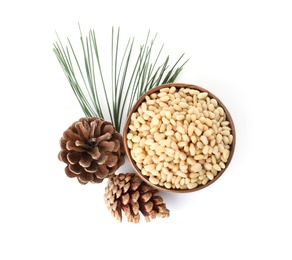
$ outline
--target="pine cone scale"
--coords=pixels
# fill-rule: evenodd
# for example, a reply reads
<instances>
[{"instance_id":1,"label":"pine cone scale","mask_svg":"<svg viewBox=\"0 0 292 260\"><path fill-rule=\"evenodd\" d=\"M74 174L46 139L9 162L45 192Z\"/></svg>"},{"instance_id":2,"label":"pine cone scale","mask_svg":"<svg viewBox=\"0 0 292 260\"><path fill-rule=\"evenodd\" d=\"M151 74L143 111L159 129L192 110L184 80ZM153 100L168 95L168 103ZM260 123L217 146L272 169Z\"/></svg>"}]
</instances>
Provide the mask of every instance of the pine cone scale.
<instances>
[{"instance_id":1,"label":"pine cone scale","mask_svg":"<svg viewBox=\"0 0 292 260\"><path fill-rule=\"evenodd\" d=\"M83 168L78 164L69 164L69 165L68 169L73 173L77 175L81 174L83 170Z\"/></svg>"},{"instance_id":2,"label":"pine cone scale","mask_svg":"<svg viewBox=\"0 0 292 260\"><path fill-rule=\"evenodd\" d=\"M103 179L108 177L109 175L108 171L104 170L106 169L102 170L101 171L101 167L98 167L95 173L95 176L99 179L103 180Z\"/></svg>"},{"instance_id":3,"label":"pine cone scale","mask_svg":"<svg viewBox=\"0 0 292 260\"><path fill-rule=\"evenodd\" d=\"M89 138L94 138L97 125L97 123L93 121L90 123L90 127Z\"/></svg>"},{"instance_id":4,"label":"pine cone scale","mask_svg":"<svg viewBox=\"0 0 292 260\"><path fill-rule=\"evenodd\" d=\"M96 145L99 145L103 142L109 140L111 138L111 134L108 132L106 133L101 136L98 137L98 139L97 137L95 141Z\"/></svg>"},{"instance_id":5,"label":"pine cone scale","mask_svg":"<svg viewBox=\"0 0 292 260\"><path fill-rule=\"evenodd\" d=\"M153 199L153 194L151 192L147 192L145 193L140 196L140 200L144 202L144 203L148 202L152 197Z\"/></svg>"},{"instance_id":6,"label":"pine cone scale","mask_svg":"<svg viewBox=\"0 0 292 260\"><path fill-rule=\"evenodd\" d=\"M78 163L81 159L81 154L74 151L70 151L67 155L67 159L70 164L74 164Z\"/></svg>"},{"instance_id":7,"label":"pine cone scale","mask_svg":"<svg viewBox=\"0 0 292 260\"><path fill-rule=\"evenodd\" d=\"M93 175L87 172L83 171L82 174L81 174L77 177L81 182L85 184L93 180L94 176L93 178Z\"/></svg>"},{"instance_id":8,"label":"pine cone scale","mask_svg":"<svg viewBox=\"0 0 292 260\"><path fill-rule=\"evenodd\" d=\"M121 201L123 205L125 205L129 203L130 199L130 195L127 193L121 197Z\"/></svg>"},{"instance_id":9,"label":"pine cone scale","mask_svg":"<svg viewBox=\"0 0 292 260\"><path fill-rule=\"evenodd\" d=\"M76 174L74 173L70 170L69 171L69 166L67 166L65 167L65 171L66 175L70 178L72 178L76 177Z\"/></svg>"},{"instance_id":10,"label":"pine cone scale","mask_svg":"<svg viewBox=\"0 0 292 260\"><path fill-rule=\"evenodd\" d=\"M105 164L109 166L107 167L113 167L117 164L118 160L118 159L119 158L111 153L107 153L107 159L105 163L107 163Z\"/></svg>"},{"instance_id":11,"label":"pine cone scale","mask_svg":"<svg viewBox=\"0 0 292 260\"><path fill-rule=\"evenodd\" d=\"M135 215L139 214L140 206L138 202L131 201L131 208L134 215Z\"/></svg>"},{"instance_id":12,"label":"pine cone scale","mask_svg":"<svg viewBox=\"0 0 292 260\"><path fill-rule=\"evenodd\" d=\"M120 142L118 140L114 140L114 143L113 152L117 152L120 148Z\"/></svg>"},{"instance_id":13,"label":"pine cone scale","mask_svg":"<svg viewBox=\"0 0 292 260\"><path fill-rule=\"evenodd\" d=\"M107 142L103 141L99 143L99 148L101 152L112 152L114 150L115 144L114 142Z\"/></svg>"},{"instance_id":14,"label":"pine cone scale","mask_svg":"<svg viewBox=\"0 0 292 260\"><path fill-rule=\"evenodd\" d=\"M79 161L78 161L81 166L85 168L89 167L91 164L91 157L87 154L82 154L82 155Z\"/></svg>"},{"instance_id":15,"label":"pine cone scale","mask_svg":"<svg viewBox=\"0 0 292 260\"><path fill-rule=\"evenodd\" d=\"M66 149L70 151L71 151L82 152L80 153L84 152L84 148L82 147L76 146L75 142L69 141L66 143Z\"/></svg>"},{"instance_id":16,"label":"pine cone scale","mask_svg":"<svg viewBox=\"0 0 292 260\"><path fill-rule=\"evenodd\" d=\"M68 130L64 132L63 137L64 139L62 140L72 140L70 141L74 142L78 140L80 140L80 136L76 133L75 133L70 129L68 129Z\"/></svg>"},{"instance_id":17,"label":"pine cone scale","mask_svg":"<svg viewBox=\"0 0 292 260\"><path fill-rule=\"evenodd\" d=\"M85 171L89 173L96 173L98 171L99 167L97 162L95 161L91 161L89 166L88 167L84 167Z\"/></svg>"},{"instance_id":18,"label":"pine cone scale","mask_svg":"<svg viewBox=\"0 0 292 260\"><path fill-rule=\"evenodd\" d=\"M107 125L104 127L104 131L110 133L111 136L114 132L112 127L109 126L111 125Z\"/></svg>"},{"instance_id":19,"label":"pine cone scale","mask_svg":"<svg viewBox=\"0 0 292 260\"><path fill-rule=\"evenodd\" d=\"M61 161L66 162L64 163L69 164L69 162L67 158L67 153L63 151L60 151L58 154L58 159Z\"/></svg>"},{"instance_id":20,"label":"pine cone scale","mask_svg":"<svg viewBox=\"0 0 292 260\"><path fill-rule=\"evenodd\" d=\"M131 194L132 201L137 202L140 197L144 197L142 196L145 194L143 194L140 196L140 192L137 190ZM124 192L126 192L125 190Z\"/></svg>"},{"instance_id":21,"label":"pine cone scale","mask_svg":"<svg viewBox=\"0 0 292 260\"><path fill-rule=\"evenodd\" d=\"M93 160L98 160L100 158L101 154L98 147L94 147L92 150L88 150L87 153L91 156Z\"/></svg>"},{"instance_id":22,"label":"pine cone scale","mask_svg":"<svg viewBox=\"0 0 292 260\"><path fill-rule=\"evenodd\" d=\"M102 154L97 158L95 159L97 163L97 164L102 165L106 163L108 156L104 153Z\"/></svg>"},{"instance_id":23,"label":"pine cone scale","mask_svg":"<svg viewBox=\"0 0 292 260\"><path fill-rule=\"evenodd\" d=\"M87 129L86 129L84 125L86 125L86 120L85 123L79 122L77 122L75 126L79 136L83 139L88 140L89 138L89 133Z\"/></svg>"}]
</instances>

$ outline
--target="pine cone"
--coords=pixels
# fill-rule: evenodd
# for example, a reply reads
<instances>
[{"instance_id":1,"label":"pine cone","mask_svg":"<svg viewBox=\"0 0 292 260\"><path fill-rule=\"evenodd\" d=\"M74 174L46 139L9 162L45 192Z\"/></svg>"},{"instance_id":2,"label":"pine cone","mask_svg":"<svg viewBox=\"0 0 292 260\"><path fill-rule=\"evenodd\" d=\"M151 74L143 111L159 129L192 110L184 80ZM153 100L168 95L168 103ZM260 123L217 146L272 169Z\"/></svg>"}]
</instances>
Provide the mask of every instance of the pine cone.
<instances>
[{"instance_id":1,"label":"pine cone","mask_svg":"<svg viewBox=\"0 0 292 260\"><path fill-rule=\"evenodd\" d=\"M108 179L108 182L105 191L104 198L107 208L118 221L122 222L122 212L123 210L129 222L139 223L140 219L139 210L144 216L146 222L150 222L150 218L154 219L157 217L169 217L169 211L166 207L166 205L161 197L157 195L159 191L146 183L135 174L133 173L121 173Z\"/></svg>"},{"instance_id":2,"label":"pine cone","mask_svg":"<svg viewBox=\"0 0 292 260\"><path fill-rule=\"evenodd\" d=\"M87 184L88 182L97 183L101 183L103 179L112 176L119 167L125 163L125 154L122 135L116 131L113 125L109 122L103 120L103 119L95 117L90 118L82 118L72 124L63 134L63 136L60 141L61 150L58 155L59 160L67 164L65 171L68 177L76 177L81 184Z\"/></svg>"}]
</instances>

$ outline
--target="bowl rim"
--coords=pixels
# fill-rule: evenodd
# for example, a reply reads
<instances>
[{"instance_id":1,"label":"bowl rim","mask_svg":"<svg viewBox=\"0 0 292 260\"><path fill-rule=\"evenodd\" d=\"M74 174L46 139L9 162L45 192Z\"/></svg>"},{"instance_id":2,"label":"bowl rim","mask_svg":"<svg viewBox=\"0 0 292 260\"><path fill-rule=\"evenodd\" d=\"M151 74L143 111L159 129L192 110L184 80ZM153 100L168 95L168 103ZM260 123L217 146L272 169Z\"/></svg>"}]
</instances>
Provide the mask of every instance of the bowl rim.
<instances>
[{"instance_id":1,"label":"bowl rim","mask_svg":"<svg viewBox=\"0 0 292 260\"><path fill-rule=\"evenodd\" d=\"M234 154L236 143L236 132L234 122L232 117L230 113L222 101L218 97L208 90L200 86L192 84L182 83L169 83L165 84L161 84L147 91L135 102L128 115L125 121L123 132L123 143L125 152L128 159L136 174L144 181L152 187L157 189L161 191L173 193L185 193L194 192L205 188L217 181L223 174L227 169L231 162ZM129 131L129 126L131 119L131 115L136 112L138 108L145 99L145 97L159 91L160 89L165 88L171 88L169 87L184 88L191 88L197 90L201 92L207 92L209 97L217 100L218 105L222 107L226 115L226 117L230 124L231 132L233 136L233 140L231 146L229 158L225 164L225 168L220 171L214 178L213 180L209 180L205 185L199 185L195 188L191 189L179 189L167 188L163 186L153 184L149 181L148 177L143 175L140 170L135 163L131 156L130 151L127 144L127 135Z\"/></svg>"}]
</instances>

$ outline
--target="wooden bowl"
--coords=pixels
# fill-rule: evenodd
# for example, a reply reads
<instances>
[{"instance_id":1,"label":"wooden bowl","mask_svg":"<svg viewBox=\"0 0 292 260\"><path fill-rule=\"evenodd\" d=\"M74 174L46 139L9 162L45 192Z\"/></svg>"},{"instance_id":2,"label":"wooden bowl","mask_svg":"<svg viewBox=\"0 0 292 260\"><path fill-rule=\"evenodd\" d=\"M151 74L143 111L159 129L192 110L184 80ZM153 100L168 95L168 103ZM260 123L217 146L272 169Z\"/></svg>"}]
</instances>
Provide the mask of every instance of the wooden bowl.
<instances>
[{"instance_id":1,"label":"wooden bowl","mask_svg":"<svg viewBox=\"0 0 292 260\"><path fill-rule=\"evenodd\" d=\"M140 97L138 101L134 105L131 110L126 120L123 134L125 150L127 156L131 165L140 178L151 186L156 188L159 190L167 192L174 192L179 193L192 192L197 191L206 187L217 181L220 176L225 172L229 165L232 159L234 152L236 142L235 129L233 121L231 116L229 112L223 103L213 94L209 91L201 87L194 85L190 84L178 83L171 83L158 86L150 90ZM207 92L209 98L217 100L218 105L222 108L225 113L226 118L225 121L229 121L230 133L233 137L233 139L229 145L229 151L230 153L228 159L224 161L225 167L218 170L216 175L209 179L204 181L204 184L198 184L198 186L193 188L188 188L166 187L160 183L161 184L156 184L149 180L149 176L142 174L143 168L145 165L141 168L141 163L139 167L138 167L136 162L133 158L131 154L131 150L128 145L128 142L132 142L130 137L131 136L127 134L132 130L128 127L130 126L132 114L136 112L143 102L146 101L145 97L150 95L154 93L159 93L160 90L164 88L170 88L175 87L177 91L181 88L188 88L196 90L200 92ZM189 183L191 179L187 180L184 180L184 183ZM171 174L175 175L179 171L174 172L174 170ZM180 150L186 148L179 148ZM191 172L186 173L189 175ZM209 161L212 159L208 159ZM213 169L210 171L214 171Z\"/></svg>"}]
</instances>

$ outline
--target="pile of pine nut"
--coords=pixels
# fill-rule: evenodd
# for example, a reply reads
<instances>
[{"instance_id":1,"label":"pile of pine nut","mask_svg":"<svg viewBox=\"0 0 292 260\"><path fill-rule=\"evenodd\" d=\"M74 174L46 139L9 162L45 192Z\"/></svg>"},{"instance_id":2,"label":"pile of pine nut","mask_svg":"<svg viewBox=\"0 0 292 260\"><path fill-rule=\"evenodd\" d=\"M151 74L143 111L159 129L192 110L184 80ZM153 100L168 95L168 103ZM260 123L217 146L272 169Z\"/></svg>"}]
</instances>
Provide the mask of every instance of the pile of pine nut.
<instances>
[{"instance_id":1,"label":"pile of pine nut","mask_svg":"<svg viewBox=\"0 0 292 260\"><path fill-rule=\"evenodd\" d=\"M127 136L127 144L132 158L143 175L148 177L150 182L156 185L162 186L168 189L194 189L200 185L204 185L215 178L218 173L225 168L225 165L230 155L230 151L233 140L232 132L224 110L218 103L216 99L210 98L207 92L201 92L191 88L185 87L177 88L173 86L169 88L162 88L158 91L147 96L138 108L136 112L132 113Z\"/></svg>"}]
</instances>

